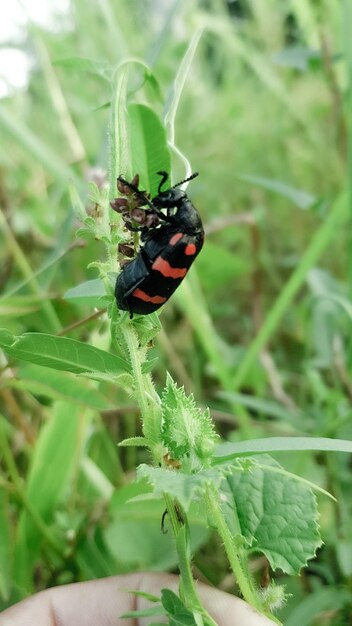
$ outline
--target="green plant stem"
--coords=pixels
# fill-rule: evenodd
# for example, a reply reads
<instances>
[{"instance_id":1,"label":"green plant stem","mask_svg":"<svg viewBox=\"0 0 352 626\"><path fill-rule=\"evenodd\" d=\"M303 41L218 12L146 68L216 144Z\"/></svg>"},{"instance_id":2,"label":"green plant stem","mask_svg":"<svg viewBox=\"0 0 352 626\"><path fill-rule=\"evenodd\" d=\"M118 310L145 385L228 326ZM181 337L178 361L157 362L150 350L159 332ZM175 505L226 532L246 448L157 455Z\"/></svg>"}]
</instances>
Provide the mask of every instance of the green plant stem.
<instances>
[{"instance_id":1,"label":"green plant stem","mask_svg":"<svg viewBox=\"0 0 352 626\"><path fill-rule=\"evenodd\" d=\"M134 381L134 389L136 393L136 398L141 412L142 420L143 433L149 444L153 454L153 447L160 443L161 420L161 415L159 399L155 391L153 383L150 374L143 374L142 369L142 365L145 361L146 349L139 347L138 338L131 322L129 321L122 322L120 328L127 347L131 363Z\"/></svg>"},{"instance_id":2,"label":"green plant stem","mask_svg":"<svg viewBox=\"0 0 352 626\"><path fill-rule=\"evenodd\" d=\"M343 99L345 106L344 111L346 123L347 142L347 181L349 213L349 235L347 243L347 251L348 271L347 275L349 288L349 297L352 297L352 201L352 44L350 30L352 15L352 0L344 0L342 4L343 32L343 50L346 67L347 81L347 89ZM348 359L349 365L352 360L352 341L350 340L347 346Z\"/></svg>"},{"instance_id":3,"label":"green plant stem","mask_svg":"<svg viewBox=\"0 0 352 626\"><path fill-rule=\"evenodd\" d=\"M272 615L264 610L248 568L247 558L243 550L236 545L236 542L227 524L221 509L218 493L213 486L207 485L206 495L207 508L221 538L231 567L236 578L237 583L243 597L250 605L260 612L265 614L269 618L278 624L282 624ZM241 535L241 530L238 523L238 535Z\"/></svg>"},{"instance_id":4,"label":"green plant stem","mask_svg":"<svg viewBox=\"0 0 352 626\"><path fill-rule=\"evenodd\" d=\"M177 510L178 505L175 501L169 494L165 493L164 497L172 529L175 539L178 558L178 563L180 574L180 593L181 599L189 610L194 611L201 614L205 619L207 626L218 626L215 622L203 607L198 595L195 581L192 574L191 563L191 556L187 534L187 528L185 519L181 520Z\"/></svg>"}]
</instances>

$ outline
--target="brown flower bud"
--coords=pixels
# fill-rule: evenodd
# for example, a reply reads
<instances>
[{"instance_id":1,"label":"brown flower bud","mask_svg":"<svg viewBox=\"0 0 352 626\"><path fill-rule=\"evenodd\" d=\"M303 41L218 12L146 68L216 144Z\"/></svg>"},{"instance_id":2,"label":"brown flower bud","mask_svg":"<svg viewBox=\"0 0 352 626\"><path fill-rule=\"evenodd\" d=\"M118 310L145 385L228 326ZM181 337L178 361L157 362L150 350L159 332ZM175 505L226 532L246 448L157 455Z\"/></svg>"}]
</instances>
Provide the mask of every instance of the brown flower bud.
<instances>
[{"instance_id":1,"label":"brown flower bud","mask_svg":"<svg viewBox=\"0 0 352 626\"><path fill-rule=\"evenodd\" d=\"M152 213L147 213L149 214L146 214L144 225L148 228L153 228L157 226L160 222L160 220L158 216Z\"/></svg>"},{"instance_id":2,"label":"brown flower bud","mask_svg":"<svg viewBox=\"0 0 352 626\"><path fill-rule=\"evenodd\" d=\"M139 224L140 224L144 225L145 221L146 212L144 210L137 208L133 208L131 211L130 216L133 220Z\"/></svg>"},{"instance_id":3,"label":"brown flower bud","mask_svg":"<svg viewBox=\"0 0 352 626\"><path fill-rule=\"evenodd\" d=\"M131 184L138 188L139 184L139 174L135 174L134 178L132 179Z\"/></svg>"},{"instance_id":4,"label":"brown flower bud","mask_svg":"<svg viewBox=\"0 0 352 626\"><path fill-rule=\"evenodd\" d=\"M110 205L112 209L119 213L122 213L124 209L128 207L128 202L126 198L116 198L110 202Z\"/></svg>"},{"instance_id":5,"label":"brown flower bud","mask_svg":"<svg viewBox=\"0 0 352 626\"><path fill-rule=\"evenodd\" d=\"M129 258L133 258L135 254L133 244L125 243L119 243L118 246L118 251L120 254Z\"/></svg>"}]
</instances>

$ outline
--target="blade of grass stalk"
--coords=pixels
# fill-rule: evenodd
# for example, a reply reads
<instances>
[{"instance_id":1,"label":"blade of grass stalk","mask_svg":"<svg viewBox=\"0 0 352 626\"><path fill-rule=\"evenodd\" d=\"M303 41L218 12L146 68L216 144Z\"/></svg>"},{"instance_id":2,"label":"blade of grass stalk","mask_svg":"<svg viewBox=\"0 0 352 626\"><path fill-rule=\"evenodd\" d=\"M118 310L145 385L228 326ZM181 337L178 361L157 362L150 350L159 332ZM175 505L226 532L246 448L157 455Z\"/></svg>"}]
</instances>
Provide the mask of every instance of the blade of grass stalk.
<instances>
[{"instance_id":1,"label":"blade of grass stalk","mask_svg":"<svg viewBox=\"0 0 352 626\"><path fill-rule=\"evenodd\" d=\"M348 197L350 220L350 225L352 220L352 40L351 36L352 10L352 0L344 0L343 5L343 40L344 54L347 70L347 79L348 83L347 92L344 99L345 103L345 113L347 125L347 158L348 190ZM350 288L349 293L352 298L352 228L350 227L349 230L350 235L348 249L349 253L348 258L349 268L348 266L349 286Z\"/></svg>"},{"instance_id":2,"label":"blade of grass stalk","mask_svg":"<svg viewBox=\"0 0 352 626\"><path fill-rule=\"evenodd\" d=\"M70 248L63 251L57 252L55 254L51 254L49 258L43 264L39 269L34 272L27 278L13 286L13 287L0 296L0 303L4 302L10 298L24 287L29 284L32 280L37 278L43 273L54 265L68 253L72 249ZM40 292L39 296L42 298L42 294ZM0 221L2 215L0 211Z\"/></svg>"},{"instance_id":3,"label":"blade of grass stalk","mask_svg":"<svg viewBox=\"0 0 352 626\"><path fill-rule=\"evenodd\" d=\"M72 118L63 92L60 83L52 65L48 50L43 40L39 36L35 36L35 41L38 51L38 55L40 59L49 94L51 98L55 116L70 149L72 154L72 161L83 161L86 157L86 152L82 141Z\"/></svg>"},{"instance_id":4,"label":"blade of grass stalk","mask_svg":"<svg viewBox=\"0 0 352 626\"><path fill-rule=\"evenodd\" d=\"M186 278L182 283L175 294L175 298L178 306L183 311L193 328L197 336L215 371L217 377L225 390L232 391L232 382L227 369L226 365L219 349L220 340L212 323L199 283L195 268L193 267Z\"/></svg>"},{"instance_id":5,"label":"blade of grass stalk","mask_svg":"<svg viewBox=\"0 0 352 626\"><path fill-rule=\"evenodd\" d=\"M291 118L295 120L304 131L307 137L311 143L317 150L321 151L321 137L316 135L310 121L305 114L298 109L295 102L292 98L290 92L273 65L270 61L261 51L259 52L244 39L241 34L234 29L229 20L212 16L210 20L206 15L204 19L204 24L206 28L217 36L223 41L227 51L232 50L234 58L240 58L252 70L259 80L285 107ZM331 161L331 166L338 171L339 167L335 159Z\"/></svg>"},{"instance_id":6,"label":"blade of grass stalk","mask_svg":"<svg viewBox=\"0 0 352 626\"><path fill-rule=\"evenodd\" d=\"M0 106L0 128L11 136L20 147L30 156L31 156L43 166L44 170L48 172L55 180L59 179L66 182L71 179L75 181L75 184L79 185L80 181L74 172L57 156L57 152L55 152L43 142L17 117L4 106Z\"/></svg>"},{"instance_id":7,"label":"blade of grass stalk","mask_svg":"<svg viewBox=\"0 0 352 626\"><path fill-rule=\"evenodd\" d=\"M247 351L243 360L237 371L232 384L232 391L237 391L245 381L247 375L257 359L261 350L277 329L283 316L291 305L293 299L302 285L309 269L314 265L331 241L336 235L336 229L339 223L346 217L347 201L347 194L343 193L337 198L325 220L312 238L311 243L302 257L300 262L271 308L260 330Z\"/></svg>"},{"instance_id":8,"label":"blade of grass stalk","mask_svg":"<svg viewBox=\"0 0 352 626\"><path fill-rule=\"evenodd\" d=\"M77 239L72 242L72 231L74 220L74 215L73 211L69 211L64 219L55 239L55 244L52 250L51 250L45 263L46 270L45 274L41 277L40 286L48 292L54 280L53 289L54 293L57 293L58 289L56 280L57 276L58 266L55 266L55 260L62 258L69 254L74 252L75 248L80 247L81 242Z\"/></svg>"},{"instance_id":9,"label":"blade of grass stalk","mask_svg":"<svg viewBox=\"0 0 352 626\"><path fill-rule=\"evenodd\" d=\"M219 445L216 449L214 457L214 464L218 464L242 456L247 456L253 454L264 454L272 452L303 451L326 451L344 453L352 453L352 441L341 439L336 439L321 437L267 437L269 438L254 439L246 441L234 442L226 442Z\"/></svg>"},{"instance_id":10,"label":"blade of grass stalk","mask_svg":"<svg viewBox=\"0 0 352 626\"><path fill-rule=\"evenodd\" d=\"M127 117L126 113L127 109L127 92L128 68L125 64L117 69L113 85L113 93L111 113L110 132L110 170L109 174L110 188L110 197L113 198L115 193L117 177L122 174L128 177L132 174L129 170L129 165L131 161L129 151L128 132Z\"/></svg>"},{"instance_id":11,"label":"blade of grass stalk","mask_svg":"<svg viewBox=\"0 0 352 626\"><path fill-rule=\"evenodd\" d=\"M148 62L151 67L155 65L163 50L165 46L169 40L171 28L174 19L181 7L183 0L175 0L171 7L169 9L166 15L163 26L156 38L153 40L151 48L146 57Z\"/></svg>"},{"instance_id":12,"label":"blade of grass stalk","mask_svg":"<svg viewBox=\"0 0 352 626\"><path fill-rule=\"evenodd\" d=\"M175 120L177 111L182 93L198 44L203 32L203 28L198 28L194 34L180 65L174 81L173 86L166 105L164 116L164 121L169 145L172 151L178 155L185 166L185 178L189 177L192 173L191 167L189 162L186 158L175 145Z\"/></svg>"},{"instance_id":13,"label":"blade of grass stalk","mask_svg":"<svg viewBox=\"0 0 352 626\"><path fill-rule=\"evenodd\" d=\"M109 0L98 0L97 4L105 21L108 33L108 37L116 50L115 54L117 59L123 58L129 55L129 47L126 39L124 35L123 24L121 27L120 25L125 11L120 11L119 15L120 19L118 23L113 8L114 4Z\"/></svg>"},{"instance_id":14,"label":"blade of grass stalk","mask_svg":"<svg viewBox=\"0 0 352 626\"><path fill-rule=\"evenodd\" d=\"M12 579L11 572L12 568L13 544L13 539L11 535L11 527L10 523L11 519L10 509L7 492L0 486L0 535L1 539L0 544L0 597L6 601L9 597L12 584Z\"/></svg>"},{"instance_id":15,"label":"blade of grass stalk","mask_svg":"<svg viewBox=\"0 0 352 626\"><path fill-rule=\"evenodd\" d=\"M188 274L187 278L183 281L175 295L179 307L184 313L197 336L199 341L208 357L211 364L214 370L214 374L220 382L224 390L229 392L233 392L233 384L221 351L221 345L222 341L215 329L199 284L197 276L196 270L194 266ZM229 399L230 407L235 414L242 429L244 437L250 436L250 421L246 409L237 403Z\"/></svg>"},{"instance_id":16,"label":"blade of grass stalk","mask_svg":"<svg viewBox=\"0 0 352 626\"><path fill-rule=\"evenodd\" d=\"M72 472L79 458L79 450L82 444L82 411L79 407L62 402L58 402L50 419L41 430L35 448L25 489L25 495L29 503L44 522L48 524L53 521L56 508L63 492L72 481ZM43 538L42 531L38 526L28 510L23 510L21 515L15 551L15 564L14 573L17 584L27 586L32 577L32 566L38 555Z\"/></svg>"}]
</instances>

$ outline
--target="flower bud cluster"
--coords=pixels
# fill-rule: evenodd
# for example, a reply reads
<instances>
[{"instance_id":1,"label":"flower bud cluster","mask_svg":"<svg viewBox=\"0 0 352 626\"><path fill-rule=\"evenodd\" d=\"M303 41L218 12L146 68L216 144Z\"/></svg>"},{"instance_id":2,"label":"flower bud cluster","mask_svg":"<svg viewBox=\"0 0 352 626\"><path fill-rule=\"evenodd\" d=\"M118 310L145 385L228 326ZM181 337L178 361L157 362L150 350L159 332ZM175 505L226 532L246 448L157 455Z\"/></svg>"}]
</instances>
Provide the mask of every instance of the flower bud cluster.
<instances>
[{"instance_id":1,"label":"flower bud cluster","mask_svg":"<svg viewBox=\"0 0 352 626\"><path fill-rule=\"evenodd\" d=\"M131 231L154 228L160 223L159 218L152 208L142 209L150 200L149 194L146 191L138 189L140 175L136 174L129 185L118 179L117 184L117 189L123 197L119 197L110 202L111 208L122 215L126 228Z\"/></svg>"}]
</instances>

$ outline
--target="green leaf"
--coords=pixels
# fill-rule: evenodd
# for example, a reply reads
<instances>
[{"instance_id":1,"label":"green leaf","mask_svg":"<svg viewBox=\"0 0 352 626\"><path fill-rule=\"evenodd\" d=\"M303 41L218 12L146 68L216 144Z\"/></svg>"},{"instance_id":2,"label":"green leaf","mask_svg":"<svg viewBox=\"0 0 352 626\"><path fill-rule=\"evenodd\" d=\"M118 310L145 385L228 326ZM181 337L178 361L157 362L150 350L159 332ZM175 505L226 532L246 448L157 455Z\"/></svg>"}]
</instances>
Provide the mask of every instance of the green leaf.
<instances>
[{"instance_id":1,"label":"green leaf","mask_svg":"<svg viewBox=\"0 0 352 626\"><path fill-rule=\"evenodd\" d=\"M126 439L123 440L117 444L121 447L148 447L148 442L146 438L141 436L135 436L137 437L133 437Z\"/></svg>"},{"instance_id":2,"label":"green leaf","mask_svg":"<svg viewBox=\"0 0 352 626\"><path fill-rule=\"evenodd\" d=\"M134 326L137 330L139 341L141 346L145 346L159 333L161 329L161 324L157 312L151 314L146 316L137 316L134 322Z\"/></svg>"},{"instance_id":3,"label":"green leaf","mask_svg":"<svg viewBox=\"0 0 352 626\"><path fill-rule=\"evenodd\" d=\"M166 611L160 606L155 606L157 607L153 607L137 610L132 610L125 613L119 616L121 618L133 618L146 617L153 616L166 615Z\"/></svg>"},{"instance_id":4,"label":"green leaf","mask_svg":"<svg viewBox=\"0 0 352 626\"><path fill-rule=\"evenodd\" d=\"M151 602L160 602L160 598L159 597L144 591L138 590L133 590L127 589L126 591L136 597L140 597L145 599Z\"/></svg>"},{"instance_id":5,"label":"green leaf","mask_svg":"<svg viewBox=\"0 0 352 626\"><path fill-rule=\"evenodd\" d=\"M223 473L216 470L209 469L200 471L194 474L184 474L181 470L176 471L160 468L151 467L143 464L137 468L137 475L138 479L146 479L152 485L154 495L159 498L163 497L165 493L178 500L183 508L188 511L192 502L205 491L206 484L212 482L218 489L224 477Z\"/></svg>"},{"instance_id":6,"label":"green leaf","mask_svg":"<svg viewBox=\"0 0 352 626\"><path fill-rule=\"evenodd\" d=\"M71 181L68 186L68 189L70 197L72 208L75 214L79 221L86 224L89 218L85 204L82 200L78 190L74 184ZM76 237L80 236L76 232Z\"/></svg>"},{"instance_id":7,"label":"green leaf","mask_svg":"<svg viewBox=\"0 0 352 626\"><path fill-rule=\"evenodd\" d=\"M72 376L71 374L52 370L48 368L31 364L22 366L19 371L18 380L13 380L12 385L19 389L25 389L31 392L32 394L60 400L64 400L78 404L98 410L106 410L114 407L101 392L88 381Z\"/></svg>"},{"instance_id":8,"label":"green leaf","mask_svg":"<svg viewBox=\"0 0 352 626\"><path fill-rule=\"evenodd\" d=\"M162 396L162 413L163 421L162 436L163 442L170 452L172 457L176 459L183 459L184 464L189 461L191 471L201 466L197 460L203 461L210 456L213 450L217 436L214 430L213 424L210 418L208 409L204 411L196 406L193 395L186 396L183 386L179 388L168 373L165 389Z\"/></svg>"},{"instance_id":9,"label":"green leaf","mask_svg":"<svg viewBox=\"0 0 352 626\"><path fill-rule=\"evenodd\" d=\"M101 536L101 530L99 525L94 533L86 533L79 543L76 549L75 556L76 561L82 574L85 579L91 579L107 577L116 574L117 567L122 567L118 560L117 563L108 551Z\"/></svg>"},{"instance_id":10,"label":"green leaf","mask_svg":"<svg viewBox=\"0 0 352 626\"><path fill-rule=\"evenodd\" d=\"M96 76L99 76L104 79L110 82L108 74L111 67L105 62L82 57L69 57L67 58L59 59L53 62L53 65L80 72L90 73Z\"/></svg>"},{"instance_id":11,"label":"green leaf","mask_svg":"<svg viewBox=\"0 0 352 626\"><path fill-rule=\"evenodd\" d=\"M80 284L66 291L64 295L64 299L79 303L80 304L84 304L92 306L101 306L100 298L106 296L106 290L103 282L99 279L94 279Z\"/></svg>"},{"instance_id":12,"label":"green leaf","mask_svg":"<svg viewBox=\"0 0 352 626\"><path fill-rule=\"evenodd\" d=\"M167 614L170 618L170 625L175 626L198 626L193 613L187 609L181 600L172 590L168 589L162 589L161 594L161 600L162 604L165 609Z\"/></svg>"},{"instance_id":13,"label":"green leaf","mask_svg":"<svg viewBox=\"0 0 352 626\"><path fill-rule=\"evenodd\" d=\"M297 481L293 478L271 472L269 465L280 467L278 463L269 457L265 460L268 467L255 467L248 471L239 472L227 477L228 491L222 489L225 498L227 516L231 521L231 516L235 515L238 520L242 534L250 546L249 552L260 552L264 553L273 569L280 569L289 574L299 573L300 569L307 564L307 560L314 557L317 549L321 544L317 521L318 515L316 499L311 489Z\"/></svg>"},{"instance_id":14,"label":"green leaf","mask_svg":"<svg viewBox=\"0 0 352 626\"><path fill-rule=\"evenodd\" d=\"M149 360L143 362L141 369L143 374L147 374L153 370L157 363L158 363L159 359L158 357L154 357L156 358L148 359Z\"/></svg>"},{"instance_id":15,"label":"green leaf","mask_svg":"<svg viewBox=\"0 0 352 626\"><path fill-rule=\"evenodd\" d=\"M59 502L64 492L70 486L70 476L76 460L81 439L81 409L71 403L57 403L51 415L51 419L41 429L35 447L25 487L25 497L35 513L48 525L52 522ZM14 574L17 585L28 587L31 581L33 563L39 555L41 544L44 539L42 534L43 530L39 528L30 511L23 508L20 519L16 544Z\"/></svg>"},{"instance_id":16,"label":"green leaf","mask_svg":"<svg viewBox=\"0 0 352 626\"><path fill-rule=\"evenodd\" d=\"M11 575L13 556L13 540L10 523L11 517L8 495L4 490L0 488L0 571L0 597L6 601L9 599L12 585L12 573Z\"/></svg>"},{"instance_id":17,"label":"green leaf","mask_svg":"<svg viewBox=\"0 0 352 626\"><path fill-rule=\"evenodd\" d=\"M352 453L352 441L337 439L317 437L268 437L270 438L248 440L234 443L227 442L220 445L215 450L213 462L215 464L222 463L240 456L278 451L301 451L312 450Z\"/></svg>"},{"instance_id":18,"label":"green leaf","mask_svg":"<svg viewBox=\"0 0 352 626\"><path fill-rule=\"evenodd\" d=\"M113 375L122 371L128 371L129 366L122 358L76 340L42 333L26 333L22 335L15 336L5 329L0 329L0 346L10 355L16 358L59 370L68 371L77 374L96 372L106 375Z\"/></svg>"},{"instance_id":19,"label":"green leaf","mask_svg":"<svg viewBox=\"0 0 352 626\"><path fill-rule=\"evenodd\" d=\"M141 183L153 196L157 194L157 189L161 178L157 176L157 172L163 170L169 172L171 167L170 153L167 144L165 130L160 120L153 110L145 105L139 104L130 104L127 111L128 127L128 132L132 162L132 174L139 173L141 178Z\"/></svg>"}]
</instances>

